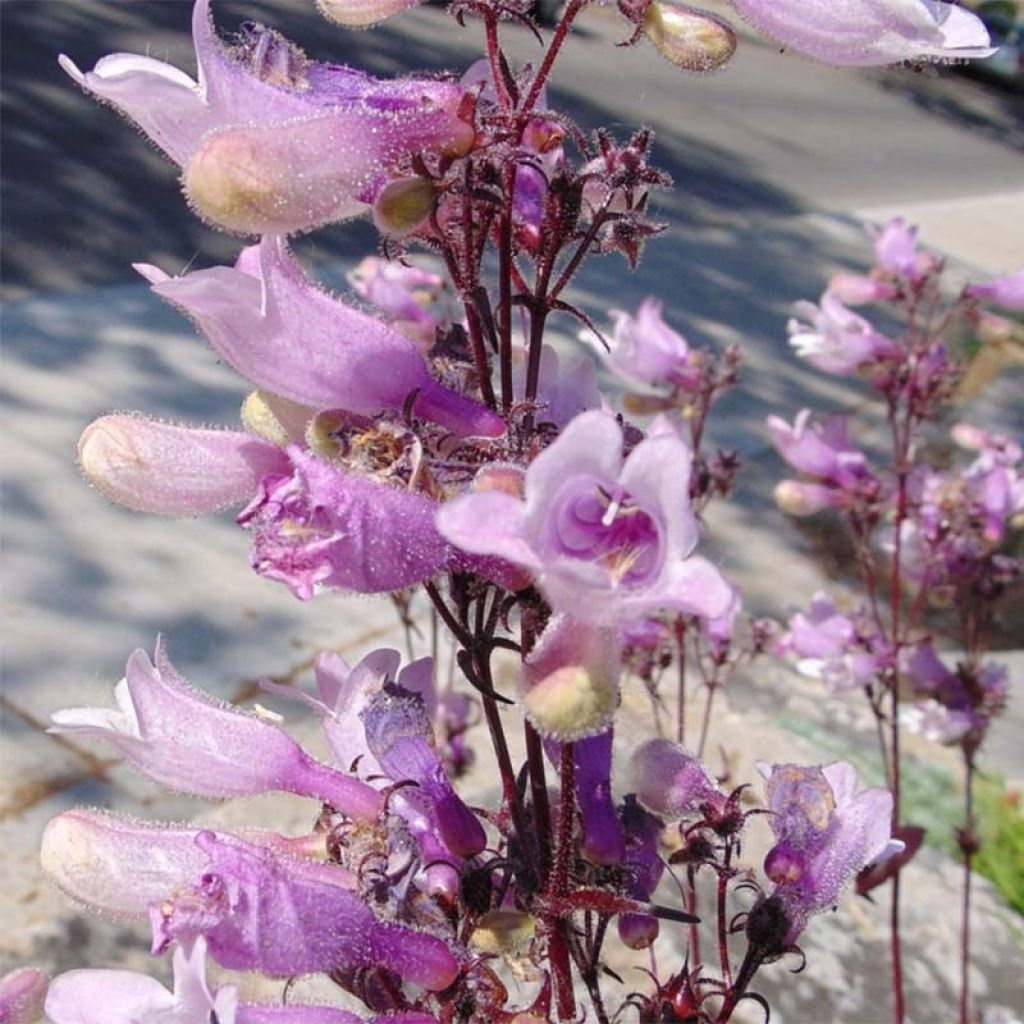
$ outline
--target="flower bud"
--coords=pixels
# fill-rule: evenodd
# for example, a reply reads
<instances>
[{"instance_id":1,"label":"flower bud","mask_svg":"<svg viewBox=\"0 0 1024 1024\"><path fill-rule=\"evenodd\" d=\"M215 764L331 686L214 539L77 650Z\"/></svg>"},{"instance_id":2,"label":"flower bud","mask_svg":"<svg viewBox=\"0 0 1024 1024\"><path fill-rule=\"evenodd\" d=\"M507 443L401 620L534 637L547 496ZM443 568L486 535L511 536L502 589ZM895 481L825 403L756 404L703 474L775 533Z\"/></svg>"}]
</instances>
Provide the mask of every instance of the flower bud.
<instances>
[{"instance_id":1,"label":"flower bud","mask_svg":"<svg viewBox=\"0 0 1024 1024\"><path fill-rule=\"evenodd\" d=\"M867 276L845 272L836 274L829 283L828 292L844 305L853 306L889 300L899 294L899 288L888 282L876 280Z\"/></svg>"},{"instance_id":2,"label":"flower bud","mask_svg":"<svg viewBox=\"0 0 1024 1024\"><path fill-rule=\"evenodd\" d=\"M787 846L780 844L771 849L764 860L764 870L767 877L776 884L799 881L806 869L806 860L799 851Z\"/></svg>"},{"instance_id":3,"label":"flower bud","mask_svg":"<svg viewBox=\"0 0 1024 1024\"><path fill-rule=\"evenodd\" d=\"M418 4L421 0L317 0L317 6L325 18L346 28L366 28L379 23Z\"/></svg>"},{"instance_id":4,"label":"flower bud","mask_svg":"<svg viewBox=\"0 0 1024 1024\"><path fill-rule=\"evenodd\" d=\"M708 13L690 8L654 0L647 8L643 20L643 31L661 54L671 62L684 69L702 73L714 72L725 66L734 54L737 42L734 31L727 23Z\"/></svg>"},{"instance_id":5,"label":"flower bud","mask_svg":"<svg viewBox=\"0 0 1024 1024\"><path fill-rule=\"evenodd\" d=\"M377 196L373 206L373 217L375 225L381 233L399 237L411 234L423 226L430 216L435 206L436 194L433 184L427 179L420 177L406 177L389 182Z\"/></svg>"},{"instance_id":6,"label":"flower bud","mask_svg":"<svg viewBox=\"0 0 1024 1024\"><path fill-rule=\"evenodd\" d=\"M618 933L621 940L628 948L636 950L649 948L657 938L660 928L658 920L651 915L630 913L620 915L617 920Z\"/></svg>"},{"instance_id":7,"label":"flower bud","mask_svg":"<svg viewBox=\"0 0 1024 1024\"><path fill-rule=\"evenodd\" d=\"M219 227L243 235L267 234L288 235L359 215L365 211L374 188L401 157L427 149L448 156L465 152L475 138L472 127L445 110L433 106L414 111L396 112L340 110L296 120L230 128L206 135L184 168L183 187L197 213Z\"/></svg>"},{"instance_id":8,"label":"flower bud","mask_svg":"<svg viewBox=\"0 0 1024 1024\"><path fill-rule=\"evenodd\" d=\"M774 489L774 498L781 511L788 515L800 517L811 515L825 508L835 505L835 491L825 486L787 479L779 482Z\"/></svg>"},{"instance_id":9,"label":"flower bud","mask_svg":"<svg viewBox=\"0 0 1024 1024\"><path fill-rule=\"evenodd\" d=\"M172 516L198 515L218 511L250 499L264 476L284 470L288 460L278 448L242 432L193 428L127 415L107 415L89 424L79 440L78 452L81 471L108 498L133 510Z\"/></svg>"},{"instance_id":10,"label":"flower bud","mask_svg":"<svg viewBox=\"0 0 1024 1024\"><path fill-rule=\"evenodd\" d=\"M481 916L470 938L470 945L478 952L492 954L510 954L520 951L532 941L536 930L536 920L526 912L499 909L490 911Z\"/></svg>"},{"instance_id":11,"label":"flower bud","mask_svg":"<svg viewBox=\"0 0 1024 1024\"><path fill-rule=\"evenodd\" d=\"M644 744L634 753L632 763L633 787L640 802L653 811L668 818L679 818L707 803L720 805L725 802L716 782L702 763L677 744L661 739L652 739Z\"/></svg>"}]
</instances>

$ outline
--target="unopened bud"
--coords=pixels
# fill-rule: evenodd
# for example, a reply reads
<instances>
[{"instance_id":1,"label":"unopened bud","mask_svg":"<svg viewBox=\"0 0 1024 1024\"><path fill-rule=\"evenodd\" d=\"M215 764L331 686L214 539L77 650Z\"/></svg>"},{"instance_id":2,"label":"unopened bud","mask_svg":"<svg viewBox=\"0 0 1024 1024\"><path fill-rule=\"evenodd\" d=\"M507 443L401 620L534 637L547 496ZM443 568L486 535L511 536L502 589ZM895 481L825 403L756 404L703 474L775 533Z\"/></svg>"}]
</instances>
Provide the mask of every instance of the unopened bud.
<instances>
[{"instance_id":1,"label":"unopened bud","mask_svg":"<svg viewBox=\"0 0 1024 1024\"><path fill-rule=\"evenodd\" d=\"M401 237L411 234L424 225L434 210L436 199L436 190L429 180L421 177L406 177L389 182L378 195L373 206L373 217L375 225L382 234Z\"/></svg>"},{"instance_id":2,"label":"unopened bud","mask_svg":"<svg viewBox=\"0 0 1024 1024\"><path fill-rule=\"evenodd\" d=\"M442 107L430 105L418 110L400 112L337 110L293 121L241 126L212 133L201 142L184 169L183 186L196 212L221 228L244 235L265 234L288 235L363 214L374 187L401 158L426 150L446 156L463 154L476 137L471 126Z\"/></svg>"},{"instance_id":3,"label":"unopened bud","mask_svg":"<svg viewBox=\"0 0 1024 1024\"><path fill-rule=\"evenodd\" d=\"M639 801L655 813L673 819L680 818L706 804L720 806L725 802L716 782L702 763L679 745L664 739L651 739L634 752L632 760L632 787Z\"/></svg>"},{"instance_id":4,"label":"unopened bud","mask_svg":"<svg viewBox=\"0 0 1024 1024\"><path fill-rule=\"evenodd\" d=\"M596 734L606 727L616 709L618 701L618 673L609 667L571 665L559 668L531 686L524 695L524 705L527 716L542 736L566 742Z\"/></svg>"},{"instance_id":5,"label":"unopened bud","mask_svg":"<svg viewBox=\"0 0 1024 1024\"><path fill-rule=\"evenodd\" d=\"M806 869L805 859L798 851L780 846L773 847L767 855L764 862L764 870L766 875L773 883L780 884L786 882L796 882L802 877Z\"/></svg>"},{"instance_id":6,"label":"unopened bud","mask_svg":"<svg viewBox=\"0 0 1024 1024\"><path fill-rule=\"evenodd\" d=\"M421 0L317 0L317 6L324 17L337 24L350 28L370 27L383 21L390 17L418 4Z\"/></svg>"},{"instance_id":7,"label":"unopened bud","mask_svg":"<svg viewBox=\"0 0 1024 1024\"><path fill-rule=\"evenodd\" d=\"M240 413L241 421L247 430L254 435L281 447L304 438L307 424L313 415L313 410L298 403L255 389L244 399Z\"/></svg>"},{"instance_id":8,"label":"unopened bud","mask_svg":"<svg viewBox=\"0 0 1024 1024\"><path fill-rule=\"evenodd\" d=\"M636 950L649 948L657 938L660 930L658 920L651 915L631 913L620 915L618 919L618 933L621 940L628 948Z\"/></svg>"},{"instance_id":9,"label":"unopened bud","mask_svg":"<svg viewBox=\"0 0 1024 1024\"><path fill-rule=\"evenodd\" d=\"M737 42L733 29L725 22L711 14L690 8L654 0L647 8L643 20L644 33L662 55L671 62L687 70L702 73L714 72L725 66L734 54Z\"/></svg>"},{"instance_id":10,"label":"unopened bud","mask_svg":"<svg viewBox=\"0 0 1024 1024\"><path fill-rule=\"evenodd\" d=\"M490 911L481 916L470 938L470 945L479 952L493 954L512 954L524 949L532 940L536 931L536 920L526 912L499 909Z\"/></svg>"},{"instance_id":11,"label":"unopened bud","mask_svg":"<svg viewBox=\"0 0 1024 1024\"><path fill-rule=\"evenodd\" d=\"M828 292L846 306L853 306L889 300L899 294L899 288L891 283L877 280L868 276L843 272L835 275L829 283Z\"/></svg>"},{"instance_id":12,"label":"unopened bud","mask_svg":"<svg viewBox=\"0 0 1024 1024\"><path fill-rule=\"evenodd\" d=\"M198 515L217 511L252 498L262 477L287 467L287 457L278 449L245 433L193 428L127 415L110 415L99 418L87 427L79 440L78 453L82 473L108 498L133 510L171 516Z\"/></svg>"},{"instance_id":13,"label":"unopened bud","mask_svg":"<svg viewBox=\"0 0 1024 1024\"><path fill-rule=\"evenodd\" d=\"M543 737L561 742L571 742L604 732L608 727L619 702L619 681L621 669L621 650L619 634L616 630L596 628L574 620L563 614L551 619L532 652L523 665L523 705L527 717Z\"/></svg>"},{"instance_id":14,"label":"unopened bud","mask_svg":"<svg viewBox=\"0 0 1024 1024\"><path fill-rule=\"evenodd\" d=\"M793 480L782 480L775 487L774 498L781 511L790 516L808 516L835 504L835 496L831 489L818 484L804 483Z\"/></svg>"}]
</instances>

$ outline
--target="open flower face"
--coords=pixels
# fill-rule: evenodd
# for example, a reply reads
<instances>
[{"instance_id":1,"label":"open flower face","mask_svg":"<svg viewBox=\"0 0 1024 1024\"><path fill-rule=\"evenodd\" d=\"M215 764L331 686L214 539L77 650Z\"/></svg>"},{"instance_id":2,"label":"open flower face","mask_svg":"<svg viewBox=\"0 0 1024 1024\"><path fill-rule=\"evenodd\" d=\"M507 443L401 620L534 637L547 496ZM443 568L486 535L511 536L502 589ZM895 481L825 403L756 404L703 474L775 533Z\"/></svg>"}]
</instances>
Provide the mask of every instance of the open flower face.
<instances>
[{"instance_id":1,"label":"open flower face","mask_svg":"<svg viewBox=\"0 0 1024 1024\"><path fill-rule=\"evenodd\" d=\"M442 534L469 553L496 555L531 571L554 608L591 624L625 623L662 608L711 617L721 614L733 598L727 583L709 561L691 556L699 533L689 502L690 451L680 437L664 424L623 459L623 433L613 416L593 410L577 416L554 443L532 462L525 476L525 501L497 490L467 494L442 507L437 520Z\"/></svg>"}]
</instances>

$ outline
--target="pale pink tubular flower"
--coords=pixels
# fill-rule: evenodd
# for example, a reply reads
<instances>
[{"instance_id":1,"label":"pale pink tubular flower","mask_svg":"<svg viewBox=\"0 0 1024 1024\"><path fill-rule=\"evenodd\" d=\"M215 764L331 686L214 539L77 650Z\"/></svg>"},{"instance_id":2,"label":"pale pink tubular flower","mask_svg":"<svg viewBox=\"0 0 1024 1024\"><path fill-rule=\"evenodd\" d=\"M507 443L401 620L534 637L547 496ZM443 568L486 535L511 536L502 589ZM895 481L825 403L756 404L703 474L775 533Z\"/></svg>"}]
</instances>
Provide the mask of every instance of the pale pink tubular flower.
<instances>
[{"instance_id":1,"label":"pale pink tubular flower","mask_svg":"<svg viewBox=\"0 0 1024 1024\"><path fill-rule=\"evenodd\" d=\"M700 364L685 339L666 324L662 316L662 302L648 296L640 305L635 317L620 311L612 311L615 322L613 344L606 360L612 369L626 379L649 385L667 384L685 390L692 390L700 382Z\"/></svg>"},{"instance_id":2,"label":"pale pink tubular flower","mask_svg":"<svg viewBox=\"0 0 1024 1024\"><path fill-rule=\"evenodd\" d=\"M242 251L234 267L215 267L174 278L147 264L135 267L151 284L154 292L192 318L217 353L261 389L313 409L340 409L372 417L385 411L400 412L410 399L413 414L436 422L458 434L502 435L506 426L501 418L480 404L435 382L429 373L423 357L411 341L382 320L350 306L320 288L302 270L281 237L265 236L258 245Z\"/></svg>"},{"instance_id":3,"label":"pale pink tubular flower","mask_svg":"<svg viewBox=\"0 0 1024 1024\"><path fill-rule=\"evenodd\" d=\"M965 294L972 298L988 300L1001 308L1017 312L1024 312L1024 269L1013 274L1003 277L982 285L972 285L965 290Z\"/></svg>"},{"instance_id":4,"label":"pale pink tubular flower","mask_svg":"<svg viewBox=\"0 0 1024 1024\"><path fill-rule=\"evenodd\" d=\"M0 1023L5 1024L37 1024L42 1018L49 980L45 973L35 968L26 967L13 970L0 978Z\"/></svg>"},{"instance_id":5,"label":"pale pink tubular flower","mask_svg":"<svg viewBox=\"0 0 1024 1024\"><path fill-rule=\"evenodd\" d=\"M690 449L672 429L657 429L623 458L623 433L613 416L600 411L589 411L575 417L552 445L533 460L525 475L524 500L497 490L467 493L440 507L437 525L444 536L469 553L496 556L530 571L555 609L589 625L622 625L663 608L711 617L721 614L732 600L732 592L720 573L705 559L692 555L700 533L689 503Z\"/></svg>"},{"instance_id":6,"label":"pale pink tubular flower","mask_svg":"<svg viewBox=\"0 0 1024 1024\"><path fill-rule=\"evenodd\" d=\"M182 826L155 826L104 813L76 810L57 816L44 830L40 859L44 870L66 894L96 911L151 920L154 953L165 951L175 939L187 948L201 936L207 940L210 955L222 966L280 976L387 965L412 983L436 990L447 987L458 972L458 963L446 943L439 938L379 919L355 891L356 877L338 865L292 854L286 840L254 834L246 836Z\"/></svg>"},{"instance_id":7,"label":"pale pink tubular flower","mask_svg":"<svg viewBox=\"0 0 1024 1024\"><path fill-rule=\"evenodd\" d=\"M875 330L867 320L845 307L830 290L822 295L820 307L808 302L798 302L794 308L800 319L793 318L788 323L789 343L797 354L822 371L842 375L850 375L867 366L898 352L898 346Z\"/></svg>"},{"instance_id":8,"label":"pale pink tubular flower","mask_svg":"<svg viewBox=\"0 0 1024 1024\"><path fill-rule=\"evenodd\" d=\"M53 1024L207 1024L214 1020L219 1024L437 1024L429 1014L411 1013L367 1020L349 1011L326 1006L291 1003L267 1004L239 1003L237 986L229 984L212 991L206 977L207 940L200 936L188 947L176 947L173 958L174 983L172 993L152 977L126 970L76 970L60 975L52 984L45 1009ZM9 1024L30 1024L13 1018Z\"/></svg>"},{"instance_id":9,"label":"pale pink tubular flower","mask_svg":"<svg viewBox=\"0 0 1024 1024\"><path fill-rule=\"evenodd\" d=\"M104 739L147 777L170 789L216 799L258 795L269 791L284 791L321 800L356 819L375 821L384 803L374 788L314 760L278 727L254 715L217 701L190 686L174 669L158 641L154 665L143 651L137 650L128 661L125 676L114 690L118 709L74 708L53 713L51 733L94 736Z\"/></svg>"},{"instance_id":10,"label":"pale pink tubular flower","mask_svg":"<svg viewBox=\"0 0 1024 1024\"><path fill-rule=\"evenodd\" d=\"M202 428L166 423L135 415L115 414L101 417L88 426L80 438L78 448L80 468L91 483L109 499L134 510L168 516L196 516L215 512L250 500L264 476L288 472L289 462L281 448L243 432Z\"/></svg>"},{"instance_id":11,"label":"pale pink tubular flower","mask_svg":"<svg viewBox=\"0 0 1024 1024\"><path fill-rule=\"evenodd\" d=\"M353 69L310 62L300 50L273 31L256 26L230 51L217 37L212 24L209 0L197 0L193 10L193 36L199 73L198 83L176 67L145 56L121 53L104 57L92 71L83 73L64 55L60 65L82 88L130 118L184 171L186 191L199 212L219 225L241 233L294 232L365 212L374 187L395 161L423 149L461 149L472 143L472 130L453 113L464 93L452 84L429 80L379 81Z\"/></svg>"},{"instance_id":12,"label":"pale pink tubular flower","mask_svg":"<svg viewBox=\"0 0 1024 1024\"><path fill-rule=\"evenodd\" d=\"M735 10L764 34L799 52L834 65L885 65L914 60L944 60L987 56L993 52L987 31L980 19L960 6L940 0L729 0Z\"/></svg>"}]
</instances>

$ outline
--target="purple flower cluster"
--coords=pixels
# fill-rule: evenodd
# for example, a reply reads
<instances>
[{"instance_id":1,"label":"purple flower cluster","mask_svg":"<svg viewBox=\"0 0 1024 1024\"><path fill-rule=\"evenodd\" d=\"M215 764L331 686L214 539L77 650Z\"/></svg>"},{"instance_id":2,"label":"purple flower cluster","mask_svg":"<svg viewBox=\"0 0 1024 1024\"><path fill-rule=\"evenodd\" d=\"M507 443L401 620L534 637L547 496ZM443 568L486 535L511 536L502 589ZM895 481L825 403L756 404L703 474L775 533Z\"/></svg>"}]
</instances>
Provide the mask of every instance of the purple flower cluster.
<instances>
[{"instance_id":1,"label":"purple flower cluster","mask_svg":"<svg viewBox=\"0 0 1024 1024\"><path fill-rule=\"evenodd\" d=\"M812 914L835 903L852 875L884 854L895 798L881 789L860 793L850 766L767 768L767 806L751 808L702 763L713 697L740 662L776 645L839 687L867 687L883 673L905 673L963 744L979 733L1003 700L997 673L970 660L947 671L928 646L888 637L874 608L844 615L823 596L780 637L767 622L744 623L739 589L698 551L710 500L729 495L740 463L734 451L706 452L707 416L738 379L740 351L695 347L667 324L653 297L632 314L617 311L605 365L632 389L615 412L588 354L556 352L547 335L549 317L572 316L602 343L593 318L569 298L575 270L593 254L617 254L635 267L647 240L661 231L648 206L669 178L652 163L653 133L586 135L547 103L548 75L585 0L570 0L540 62L515 70L501 47L501 19L527 16L497 0L451 0L451 14L483 20L487 56L461 75L378 80L350 67L314 61L274 30L247 23L231 41L217 35L208 0L195 0L192 24L198 79L148 55L112 54L84 73L64 56L60 65L83 90L127 116L178 168L191 210L218 229L253 238L233 263L174 275L136 264L154 294L179 310L250 387L238 429L197 428L124 413L99 417L80 437L81 469L103 494L134 510L175 517L242 508L237 521L252 537L252 568L306 601L326 591L392 595L409 631L410 664L390 649L372 651L354 665L327 651L314 664L315 692L266 682L268 692L301 702L318 715L330 758L314 758L268 714L223 704L192 688L158 651L132 654L111 708L74 707L54 713L52 732L101 741L157 785L216 800L283 792L311 801L311 827L289 837L267 830L145 823L102 811L67 810L43 834L42 865L64 893L97 912L149 921L153 955L171 954L174 989L128 971L72 970L51 983L34 971L0 981L0 1019L113 1024L300 1024L541 1024L590 1016L610 1021L602 945L612 933L633 950L651 948L665 922L690 928L688 960L631 1002L652 1019L726 1023L760 965L792 949ZM976 461L960 474L873 470L840 418L818 424L808 413L769 423L779 453L801 477L779 487L789 511L840 510L870 536L896 502L902 513L887 543L921 552L920 587L995 592L1016 570L998 548L1024 505L1019 449L1007 440L958 428ZM796 351L825 372L864 376L891 404L906 400L919 420L952 392L958 371L941 344L889 339L848 306L869 302L933 304L940 268L899 221L878 233L873 274L841 277L789 327ZM988 52L986 31L971 13L938 0L731 1L737 12L780 43L831 63L871 65ZM722 17L660 0L621 0L620 14L666 58L687 69L713 71L729 61L738 38ZM356 300L331 293L305 271L287 239L362 214L373 218L383 249L348 275ZM617 784L616 721L626 672L641 675L659 709L658 680L674 660L681 666L676 743L656 738L629 753L630 791ZM246 1002L238 985L208 983L207 965L280 979L320 974L363 1007ZM436 687L434 658L413 659L413 604L424 597L448 635L464 688ZM997 334L1022 301L1017 277L965 289L954 308L971 325ZM501 792L496 807L475 807L455 785L475 758L466 732L485 721ZM370 26L416 0L318 0L323 14L344 26ZM744 829L765 815L775 835L764 886L739 861ZM687 653L708 693L697 754L683 747ZM718 964L698 952L698 891L713 882L719 937ZM744 925L731 907L741 889L755 891ZM514 764L508 729L522 728L524 762ZM513 674L494 661L499 650L519 657ZM737 972L728 936L747 945ZM429 268L409 259L416 248L432 254Z\"/></svg>"}]
</instances>

